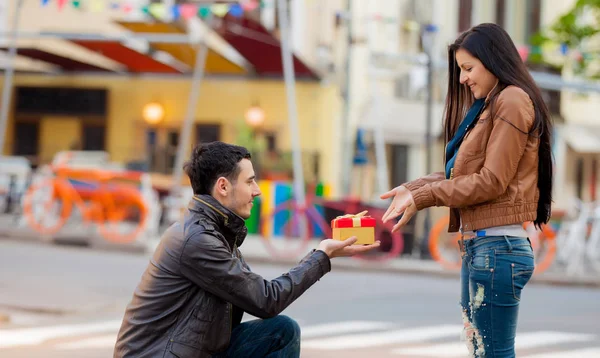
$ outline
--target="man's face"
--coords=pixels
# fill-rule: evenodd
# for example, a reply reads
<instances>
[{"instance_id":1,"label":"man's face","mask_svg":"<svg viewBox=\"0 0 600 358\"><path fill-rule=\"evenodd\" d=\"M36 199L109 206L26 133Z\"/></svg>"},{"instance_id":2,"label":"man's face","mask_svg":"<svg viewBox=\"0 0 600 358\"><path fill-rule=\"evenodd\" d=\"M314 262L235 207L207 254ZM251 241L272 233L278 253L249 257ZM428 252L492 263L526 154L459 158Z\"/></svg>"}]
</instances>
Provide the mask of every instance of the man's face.
<instances>
[{"instance_id":1,"label":"man's face","mask_svg":"<svg viewBox=\"0 0 600 358\"><path fill-rule=\"evenodd\" d=\"M232 183L230 193L228 194L227 207L229 209L244 219L248 219L250 217L254 199L261 194L259 187L255 180L255 175L251 161L247 159L242 159L238 164L240 172L236 181Z\"/></svg>"}]
</instances>

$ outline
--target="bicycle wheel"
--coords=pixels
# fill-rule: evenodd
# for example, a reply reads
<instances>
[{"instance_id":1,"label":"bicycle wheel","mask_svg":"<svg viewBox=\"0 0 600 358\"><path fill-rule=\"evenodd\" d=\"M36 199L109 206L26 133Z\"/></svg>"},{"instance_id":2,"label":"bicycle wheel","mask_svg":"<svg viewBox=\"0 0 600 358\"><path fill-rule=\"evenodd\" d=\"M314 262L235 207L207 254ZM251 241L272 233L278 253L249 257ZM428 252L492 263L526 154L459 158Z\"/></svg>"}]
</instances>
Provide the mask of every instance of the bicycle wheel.
<instances>
[{"instance_id":1,"label":"bicycle wheel","mask_svg":"<svg viewBox=\"0 0 600 358\"><path fill-rule=\"evenodd\" d=\"M375 233L375 241L380 240L380 247L376 250L372 250L364 254L357 254L352 257L359 260L382 262L398 257L402 252L404 248L404 239L401 232L392 233L393 224L384 224L380 221L376 226Z\"/></svg>"},{"instance_id":2,"label":"bicycle wheel","mask_svg":"<svg viewBox=\"0 0 600 358\"><path fill-rule=\"evenodd\" d=\"M124 244L135 241L141 233L145 230L148 217L148 209L147 205L139 193L133 189L129 188L118 188L111 191L105 190L98 194L98 199L101 204L100 206L101 214L98 220L99 226L99 231L103 238L110 242Z\"/></svg>"},{"instance_id":3,"label":"bicycle wheel","mask_svg":"<svg viewBox=\"0 0 600 358\"><path fill-rule=\"evenodd\" d=\"M30 186L23 198L23 214L28 225L35 231L44 235L53 235L59 232L70 218L72 211L72 203L70 190L63 182L57 179L44 179Z\"/></svg>"},{"instance_id":4,"label":"bicycle wheel","mask_svg":"<svg viewBox=\"0 0 600 358\"><path fill-rule=\"evenodd\" d=\"M314 236L315 229L319 228L321 232L326 233L328 229L312 212L309 208L299 209L291 199L276 207L273 212L260 220L260 226L262 233L262 238L268 252L275 257L286 258L294 258L306 252ZM272 227L277 219L278 228Z\"/></svg>"},{"instance_id":5,"label":"bicycle wheel","mask_svg":"<svg viewBox=\"0 0 600 358\"><path fill-rule=\"evenodd\" d=\"M447 230L449 223L449 216L444 216L432 228L429 235L429 250L433 259L439 263L445 268L453 270L460 269L462 264L460 249L458 243L461 237L459 233L448 233Z\"/></svg>"}]
</instances>

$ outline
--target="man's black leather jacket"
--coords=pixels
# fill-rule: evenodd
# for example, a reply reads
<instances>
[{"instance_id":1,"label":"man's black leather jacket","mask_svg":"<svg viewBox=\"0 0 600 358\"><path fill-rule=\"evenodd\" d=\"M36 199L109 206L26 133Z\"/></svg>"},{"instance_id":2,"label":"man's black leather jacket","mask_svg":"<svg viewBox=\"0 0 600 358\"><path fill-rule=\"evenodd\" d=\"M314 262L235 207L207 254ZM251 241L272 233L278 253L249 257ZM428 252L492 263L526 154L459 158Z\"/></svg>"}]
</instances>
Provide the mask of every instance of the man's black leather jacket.
<instances>
[{"instance_id":1,"label":"man's black leather jacket","mask_svg":"<svg viewBox=\"0 0 600 358\"><path fill-rule=\"evenodd\" d=\"M300 264L276 279L269 281L252 272L243 259L238 249L248 233L243 219L227 209L211 196L194 196L191 201L183 222L176 223L166 230L126 310L115 348L113 357L209 357L215 353L224 351L228 347L232 329L240 323L244 311L261 318L275 317L331 269L329 258L323 251L314 251L305 257Z\"/></svg>"}]
</instances>

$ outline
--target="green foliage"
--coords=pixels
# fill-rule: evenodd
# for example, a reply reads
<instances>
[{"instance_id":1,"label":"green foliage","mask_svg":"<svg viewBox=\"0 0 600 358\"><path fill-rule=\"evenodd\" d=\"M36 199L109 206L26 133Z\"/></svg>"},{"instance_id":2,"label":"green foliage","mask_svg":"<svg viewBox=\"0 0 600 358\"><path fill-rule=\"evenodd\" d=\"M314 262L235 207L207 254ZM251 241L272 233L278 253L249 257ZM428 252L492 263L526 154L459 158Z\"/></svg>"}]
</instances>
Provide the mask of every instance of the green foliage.
<instances>
[{"instance_id":1,"label":"green foliage","mask_svg":"<svg viewBox=\"0 0 600 358\"><path fill-rule=\"evenodd\" d=\"M576 49L582 54L570 59L572 61L572 68L576 74L592 78L596 78L600 77L600 64L598 61L600 53L600 46L592 44L591 40L600 41L597 36L600 32L600 0L578 0L570 10L563 14L553 23L546 29L534 35L530 40L531 46L542 46L549 43L559 44L564 44L570 49ZM529 60L532 62L543 62L543 56L534 56Z\"/></svg>"},{"instance_id":2,"label":"green foliage","mask_svg":"<svg viewBox=\"0 0 600 358\"><path fill-rule=\"evenodd\" d=\"M263 136L256 135L255 130L244 121L239 119L235 124L236 134L235 144L242 146L246 148L250 151L253 156L263 152L267 149L267 144Z\"/></svg>"}]
</instances>

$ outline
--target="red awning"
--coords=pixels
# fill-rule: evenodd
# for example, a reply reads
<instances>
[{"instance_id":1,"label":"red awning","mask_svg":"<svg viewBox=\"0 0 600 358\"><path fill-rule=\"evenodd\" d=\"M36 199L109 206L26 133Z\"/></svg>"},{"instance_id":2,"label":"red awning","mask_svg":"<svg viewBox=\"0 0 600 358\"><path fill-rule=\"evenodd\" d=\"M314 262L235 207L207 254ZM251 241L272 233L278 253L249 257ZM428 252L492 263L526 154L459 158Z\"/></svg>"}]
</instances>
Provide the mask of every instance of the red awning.
<instances>
[{"instance_id":1,"label":"red awning","mask_svg":"<svg viewBox=\"0 0 600 358\"><path fill-rule=\"evenodd\" d=\"M103 72L111 72L111 70L99 67L94 65L69 58L53 53L47 52L43 50L34 48L18 48L17 53L18 55L45 62L60 67L63 71L70 72L84 71ZM3 51L8 51L8 48L0 48Z\"/></svg>"},{"instance_id":2,"label":"red awning","mask_svg":"<svg viewBox=\"0 0 600 358\"><path fill-rule=\"evenodd\" d=\"M261 76L270 76L279 77L283 76L283 67L281 53L281 46L280 41L264 27L260 23L246 17L238 18L227 14L222 20L220 25L215 30L250 63L254 67L257 74ZM294 55L293 59L295 72L295 76L299 78L319 79L319 75L311 69Z\"/></svg>"},{"instance_id":3,"label":"red awning","mask_svg":"<svg viewBox=\"0 0 600 358\"><path fill-rule=\"evenodd\" d=\"M138 73L181 73L179 70L164 63L156 60L146 54L141 53L118 42L95 41L77 40L73 40L74 43L83 47L87 48L124 65L128 68L129 72Z\"/></svg>"}]
</instances>

